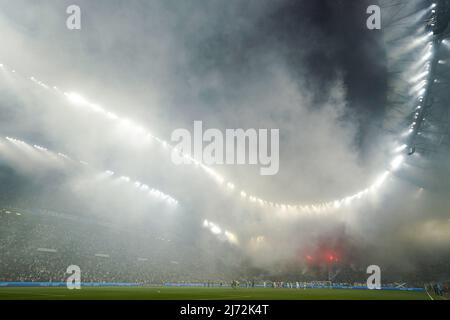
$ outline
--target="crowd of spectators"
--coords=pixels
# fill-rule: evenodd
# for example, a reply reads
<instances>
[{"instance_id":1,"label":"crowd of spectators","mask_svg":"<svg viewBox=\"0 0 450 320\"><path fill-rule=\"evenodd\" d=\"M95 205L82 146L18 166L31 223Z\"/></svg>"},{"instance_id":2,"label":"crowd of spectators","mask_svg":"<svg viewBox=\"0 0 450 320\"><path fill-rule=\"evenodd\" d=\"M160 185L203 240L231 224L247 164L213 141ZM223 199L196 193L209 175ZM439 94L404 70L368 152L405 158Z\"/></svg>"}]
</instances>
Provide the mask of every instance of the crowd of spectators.
<instances>
[{"instance_id":1,"label":"crowd of spectators","mask_svg":"<svg viewBox=\"0 0 450 320\"><path fill-rule=\"evenodd\" d=\"M189 279L196 281L203 281L207 278L221 278L222 274L213 274L205 269L205 264L198 258L202 255L197 250L154 234L142 234L66 215L48 211L8 209L0 209L0 281L47 282L64 282L69 275L66 271L68 266L75 265L80 267L83 282L120 282L144 284L158 284Z\"/></svg>"},{"instance_id":2,"label":"crowd of spectators","mask_svg":"<svg viewBox=\"0 0 450 320\"><path fill-rule=\"evenodd\" d=\"M143 232L74 215L65 214L46 210L30 210L7 208L0 208L0 282L65 282L69 274L65 272L70 265L77 265L81 270L82 282L111 283L134 283L144 285L170 283L195 283L217 285L231 284L235 280L242 284L267 284L276 283L293 284L292 287L302 286L306 283L313 284L315 280L328 280L326 271L321 279L315 274L288 274L274 274L263 270L240 266L230 266L229 260L212 245L208 253L194 246L185 244L179 240L151 232ZM423 287L428 284L429 290L441 295L448 294L448 283L421 281L416 273L413 277L397 278L398 282L393 281L384 272L383 277L383 286L395 287L405 285L409 287ZM341 266L334 274L332 281L335 285L348 286L366 286L367 273L364 268L357 269ZM443 276L436 271L448 269L448 261L442 261L443 265L434 272L435 276ZM216 264L222 264L222 269L214 268ZM426 272L426 275L433 279L433 274Z\"/></svg>"}]
</instances>

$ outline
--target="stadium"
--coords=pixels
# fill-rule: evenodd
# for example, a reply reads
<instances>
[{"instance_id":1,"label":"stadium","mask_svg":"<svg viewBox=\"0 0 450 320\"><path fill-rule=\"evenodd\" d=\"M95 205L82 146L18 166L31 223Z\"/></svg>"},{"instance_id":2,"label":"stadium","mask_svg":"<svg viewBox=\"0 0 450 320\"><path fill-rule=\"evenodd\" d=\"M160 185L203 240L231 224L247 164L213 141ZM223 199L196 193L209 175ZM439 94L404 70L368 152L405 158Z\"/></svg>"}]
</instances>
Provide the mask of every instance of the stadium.
<instances>
[{"instance_id":1,"label":"stadium","mask_svg":"<svg viewBox=\"0 0 450 320\"><path fill-rule=\"evenodd\" d=\"M450 110L450 0L315 1L311 0L255 1L79 1L75 7L70 1L0 1L0 153L0 300L448 300L450 280ZM380 10L381 28L370 28L369 19L375 4Z\"/></svg>"}]
</instances>

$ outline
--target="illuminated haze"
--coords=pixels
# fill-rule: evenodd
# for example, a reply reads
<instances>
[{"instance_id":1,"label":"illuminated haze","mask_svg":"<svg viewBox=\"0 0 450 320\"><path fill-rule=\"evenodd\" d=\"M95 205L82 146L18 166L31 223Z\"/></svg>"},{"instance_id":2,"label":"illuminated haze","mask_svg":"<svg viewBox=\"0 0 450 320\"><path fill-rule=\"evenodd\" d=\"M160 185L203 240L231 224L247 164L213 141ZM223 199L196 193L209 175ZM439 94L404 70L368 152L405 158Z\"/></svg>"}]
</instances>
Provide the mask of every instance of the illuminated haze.
<instances>
[{"instance_id":1,"label":"illuminated haze","mask_svg":"<svg viewBox=\"0 0 450 320\"><path fill-rule=\"evenodd\" d=\"M270 201L292 203L313 203L334 200L359 191L372 184L388 165L394 134L385 128L388 117L393 117L389 104L390 76L389 47L383 40L392 30L368 31L365 25L365 1L260 1L77 1L82 10L82 30L72 32L65 27L65 9L72 1L10 1L0 0L0 61L28 77L32 76L69 92L77 92L106 109L147 129L154 135L168 141L172 131L178 128L193 130L193 121L202 120L205 128L280 128L280 172L274 176L260 176L258 166L216 166L217 171L237 186ZM441 179L449 174L448 149L427 162L427 170L416 170L410 165L390 178L381 191L356 204L325 214L304 216L288 215L244 203L233 192L228 192L193 166L174 166L170 161L170 153L154 141L141 139L125 125L115 125L96 113L83 111L62 98L25 81L4 73L1 78L0 111L0 134L44 146L86 162L94 169L80 168L80 164L58 164L17 153L2 156L2 202L29 208L35 205L71 213L100 217L120 224L145 223L165 234L174 234L201 247L211 241L226 242L229 238L216 236L214 226L203 227L205 219L233 233L237 240L226 244L253 264L265 268L292 260L301 264L304 254L326 246L362 264L386 265L409 271L419 270L424 259L441 257L449 248L448 184ZM102 181L96 173L111 170L164 192L180 201L175 207L153 202L131 189ZM14 149L3 139L0 147L7 153Z\"/></svg>"}]
</instances>

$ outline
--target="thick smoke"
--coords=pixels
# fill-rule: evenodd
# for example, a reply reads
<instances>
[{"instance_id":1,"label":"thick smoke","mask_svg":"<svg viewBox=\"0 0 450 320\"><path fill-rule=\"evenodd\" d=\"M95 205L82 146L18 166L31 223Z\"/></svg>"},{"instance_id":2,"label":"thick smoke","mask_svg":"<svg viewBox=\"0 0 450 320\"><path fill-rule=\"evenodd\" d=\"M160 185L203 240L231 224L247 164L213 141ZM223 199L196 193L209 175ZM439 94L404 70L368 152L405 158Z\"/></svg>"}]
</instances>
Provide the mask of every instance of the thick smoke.
<instances>
[{"instance_id":1,"label":"thick smoke","mask_svg":"<svg viewBox=\"0 0 450 320\"><path fill-rule=\"evenodd\" d=\"M384 129L389 112L390 46L383 41L394 29L371 31L365 27L367 1L272 1L266 0L234 1L77 1L82 10L82 29L74 32L66 28L66 8L72 1L2 1L0 16L0 62L28 77L34 76L51 85L61 86L61 90L78 92L102 106L147 128L156 136L168 140L172 131L178 128L193 129L193 121L201 120L206 128L280 128L280 172L275 176L260 176L257 166L215 166L217 170L238 186L270 201L293 203L313 203L341 198L367 188L388 165L392 134ZM113 125L98 115L69 106L67 101L3 72L1 76L0 133L44 146L86 162L99 171L110 170L147 184L180 200L176 209L152 203L123 186L103 182L95 173L75 165L68 167L14 153L6 141L2 141L2 201L30 207L37 203L70 213L99 216L123 224L146 221L161 232L176 234L185 239L194 239L205 249L214 237L202 224L205 218L236 235L239 244L231 244L254 265L269 269L279 263L294 261L304 266L306 254L323 250L335 250L348 263L387 265L410 271L424 258L415 254L431 247L439 254L450 245L448 234L448 185L435 182L448 174L448 154L433 159L429 171L416 170L411 163L397 175L390 177L386 188L353 206L324 215L292 216L243 204L237 196L229 194L192 166L175 167L170 161L170 153L151 142L138 140L128 128ZM5 185L15 185L14 191L7 191Z\"/></svg>"}]
</instances>

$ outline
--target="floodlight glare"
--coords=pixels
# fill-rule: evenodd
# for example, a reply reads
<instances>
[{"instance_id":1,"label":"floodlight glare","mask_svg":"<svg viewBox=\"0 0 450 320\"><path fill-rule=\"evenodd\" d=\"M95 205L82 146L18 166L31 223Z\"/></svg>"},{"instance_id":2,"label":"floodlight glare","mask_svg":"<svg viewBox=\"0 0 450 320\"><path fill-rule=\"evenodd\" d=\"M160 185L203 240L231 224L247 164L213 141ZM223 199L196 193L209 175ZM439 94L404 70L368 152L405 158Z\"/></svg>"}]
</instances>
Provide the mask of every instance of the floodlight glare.
<instances>
[{"instance_id":1,"label":"floodlight glare","mask_svg":"<svg viewBox=\"0 0 450 320\"><path fill-rule=\"evenodd\" d=\"M88 103L86 99L80 95L76 93L69 93L65 95L67 96L67 97L72 103L80 105L81 104L86 104Z\"/></svg>"},{"instance_id":2,"label":"floodlight glare","mask_svg":"<svg viewBox=\"0 0 450 320\"><path fill-rule=\"evenodd\" d=\"M408 145L404 144L400 146L395 149L395 152L400 152L406 149L408 147L406 146Z\"/></svg>"},{"instance_id":3,"label":"floodlight glare","mask_svg":"<svg viewBox=\"0 0 450 320\"><path fill-rule=\"evenodd\" d=\"M397 170L403 162L404 160L404 156L402 155L400 155L396 157L392 161L390 165L391 165L391 169L393 170Z\"/></svg>"}]
</instances>

